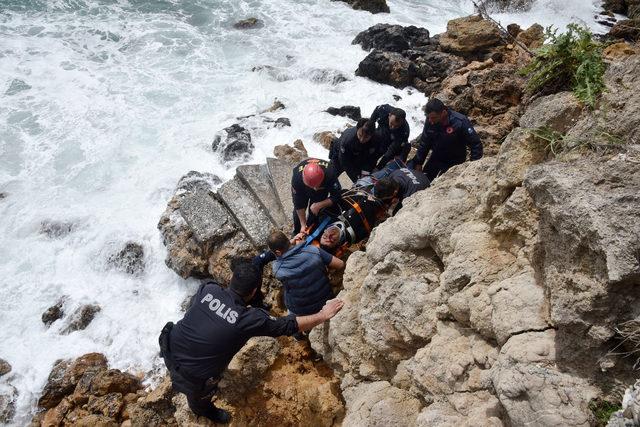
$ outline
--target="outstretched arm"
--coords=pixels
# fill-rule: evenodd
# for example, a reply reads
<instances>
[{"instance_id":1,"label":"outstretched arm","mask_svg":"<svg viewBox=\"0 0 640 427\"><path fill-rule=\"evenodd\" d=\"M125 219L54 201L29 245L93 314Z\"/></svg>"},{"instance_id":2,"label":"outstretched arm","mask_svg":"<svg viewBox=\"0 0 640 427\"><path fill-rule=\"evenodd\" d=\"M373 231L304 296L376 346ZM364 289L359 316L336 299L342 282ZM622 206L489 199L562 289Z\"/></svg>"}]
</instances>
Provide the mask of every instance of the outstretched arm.
<instances>
[{"instance_id":1,"label":"outstretched arm","mask_svg":"<svg viewBox=\"0 0 640 427\"><path fill-rule=\"evenodd\" d=\"M316 314L305 316L297 316L296 319L298 326L300 332L307 331L320 324L332 318L341 310L344 305L343 301L336 298L326 302L323 308Z\"/></svg>"},{"instance_id":2,"label":"outstretched arm","mask_svg":"<svg viewBox=\"0 0 640 427\"><path fill-rule=\"evenodd\" d=\"M483 157L483 145L481 141L479 136L470 122L469 120L464 122L465 127L463 131L465 143L469 148L470 152L470 160L477 160Z\"/></svg>"}]
</instances>

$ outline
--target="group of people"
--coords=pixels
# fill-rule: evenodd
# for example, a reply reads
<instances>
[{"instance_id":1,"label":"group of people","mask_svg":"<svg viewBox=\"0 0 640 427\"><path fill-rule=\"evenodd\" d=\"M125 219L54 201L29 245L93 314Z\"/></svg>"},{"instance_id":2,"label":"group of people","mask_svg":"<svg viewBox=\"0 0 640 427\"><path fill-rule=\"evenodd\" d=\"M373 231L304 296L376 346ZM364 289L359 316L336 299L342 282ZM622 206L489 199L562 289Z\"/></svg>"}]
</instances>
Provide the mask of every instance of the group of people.
<instances>
[{"instance_id":1,"label":"group of people","mask_svg":"<svg viewBox=\"0 0 640 427\"><path fill-rule=\"evenodd\" d=\"M411 149L409 141L410 130L404 110L384 104L376 107L369 119L363 119L332 142L329 160L309 158L296 165L292 172L291 187L293 203L293 232L290 237L280 230L271 233L268 240L268 250L234 266L232 278L226 289L211 279L202 282L183 318L175 324L168 322L159 337L161 353L170 374L174 390L184 393L193 412L219 423L229 423L231 414L211 403L219 380L233 357L252 336L293 336L303 340L305 332L335 316L343 306L344 302L334 297L327 270L342 270L346 264L340 259L346 248L367 238L375 225L401 208L403 199L429 186L432 181L451 167L466 160L468 151L471 160L480 159L483 153L482 143L467 117L446 107L439 99L431 98L426 106L426 119L416 154L408 160ZM283 285L287 316L272 317L260 291L264 266L272 262L273 274ZM343 189L338 179L344 171L354 184L350 189Z\"/></svg>"}]
</instances>

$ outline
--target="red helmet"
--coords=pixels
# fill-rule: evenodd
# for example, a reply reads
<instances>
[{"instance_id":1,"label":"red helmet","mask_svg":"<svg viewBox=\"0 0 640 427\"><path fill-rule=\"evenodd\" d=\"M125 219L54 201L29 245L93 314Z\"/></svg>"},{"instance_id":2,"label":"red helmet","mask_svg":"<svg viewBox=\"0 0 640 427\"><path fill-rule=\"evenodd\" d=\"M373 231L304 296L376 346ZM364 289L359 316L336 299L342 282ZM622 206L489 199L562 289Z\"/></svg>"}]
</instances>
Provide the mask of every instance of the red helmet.
<instances>
[{"instance_id":1,"label":"red helmet","mask_svg":"<svg viewBox=\"0 0 640 427\"><path fill-rule=\"evenodd\" d=\"M316 188L320 186L324 179L324 172L321 166L316 163L308 163L304 168L302 173L303 181L305 185L312 188Z\"/></svg>"}]
</instances>

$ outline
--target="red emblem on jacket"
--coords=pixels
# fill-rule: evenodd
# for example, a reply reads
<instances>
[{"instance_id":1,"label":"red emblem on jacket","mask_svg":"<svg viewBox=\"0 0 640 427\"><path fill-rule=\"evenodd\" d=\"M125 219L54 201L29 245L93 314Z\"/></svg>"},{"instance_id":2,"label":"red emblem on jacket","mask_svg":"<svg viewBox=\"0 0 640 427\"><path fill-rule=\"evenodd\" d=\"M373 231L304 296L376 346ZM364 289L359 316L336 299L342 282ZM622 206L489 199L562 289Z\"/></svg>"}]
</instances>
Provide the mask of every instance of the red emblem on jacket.
<instances>
[{"instance_id":1,"label":"red emblem on jacket","mask_svg":"<svg viewBox=\"0 0 640 427\"><path fill-rule=\"evenodd\" d=\"M446 133L448 134L452 134L454 132L454 128L450 126L451 127L447 127L446 129Z\"/></svg>"}]
</instances>

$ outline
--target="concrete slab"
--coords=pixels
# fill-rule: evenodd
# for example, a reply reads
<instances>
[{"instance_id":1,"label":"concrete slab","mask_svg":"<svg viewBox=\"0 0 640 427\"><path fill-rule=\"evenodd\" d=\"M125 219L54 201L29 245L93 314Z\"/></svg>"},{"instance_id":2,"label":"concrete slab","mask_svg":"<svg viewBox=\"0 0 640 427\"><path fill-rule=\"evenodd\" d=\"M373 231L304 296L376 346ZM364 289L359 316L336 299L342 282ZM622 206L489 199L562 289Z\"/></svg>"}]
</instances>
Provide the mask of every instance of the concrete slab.
<instances>
[{"instance_id":1,"label":"concrete slab","mask_svg":"<svg viewBox=\"0 0 640 427\"><path fill-rule=\"evenodd\" d=\"M180 200L179 211L189 227L192 231L195 238L202 243L216 243L221 241L238 230L238 228L224 207L214 196L210 191L200 189L184 195Z\"/></svg>"},{"instance_id":2,"label":"concrete slab","mask_svg":"<svg viewBox=\"0 0 640 427\"><path fill-rule=\"evenodd\" d=\"M268 169L265 163L260 165L247 165L239 166L236 171L238 177L242 182L251 192L254 197L258 200L265 212L270 218L275 226L279 228L285 225L288 221L278 197L272 184Z\"/></svg>"},{"instance_id":3,"label":"concrete slab","mask_svg":"<svg viewBox=\"0 0 640 427\"><path fill-rule=\"evenodd\" d=\"M265 212L258 201L251 194L248 188L247 188L236 175L232 180L228 181L221 186L217 193L218 199L224 204L234 217L247 236L257 248L261 248L265 246L271 230L274 227L269 217Z\"/></svg>"},{"instance_id":4,"label":"concrete slab","mask_svg":"<svg viewBox=\"0 0 640 427\"><path fill-rule=\"evenodd\" d=\"M293 211L293 203L291 195L291 178L294 165L282 160L274 158L267 158L267 167L272 180L273 185L287 217L292 217Z\"/></svg>"}]
</instances>

